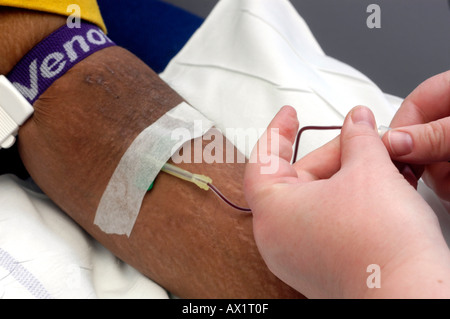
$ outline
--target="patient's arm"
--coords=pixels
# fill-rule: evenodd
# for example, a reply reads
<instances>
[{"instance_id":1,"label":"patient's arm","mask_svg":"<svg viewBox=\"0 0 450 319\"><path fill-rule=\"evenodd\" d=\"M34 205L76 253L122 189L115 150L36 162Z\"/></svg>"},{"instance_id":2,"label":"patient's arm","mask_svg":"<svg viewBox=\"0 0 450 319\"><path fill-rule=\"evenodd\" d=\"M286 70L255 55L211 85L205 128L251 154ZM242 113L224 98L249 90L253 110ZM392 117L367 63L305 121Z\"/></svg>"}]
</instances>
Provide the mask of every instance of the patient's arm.
<instances>
[{"instance_id":1,"label":"patient's arm","mask_svg":"<svg viewBox=\"0 0 450 319\"><path fill-rule=\"evenodd\" d=\"M96 208L113 172L122 156L137 135L170 109L183 100L153 72L132 54L118 47L112 47L95 53L77 65L52 85L34 105L35 113L19 132L19 148L23 161L32 177L49 197L88 232L120 258L180 297L203 298L280 298L299 297L300 295L273 276L268 270L259 254L253 238L251 215L236 211L218 200L212 192L205 192L192 185L165 174L160 174L153 190L146 195L137 221L130 237L106 234L93 224ZM0 11L0 42L5 41L3 34L15 34L17 41L10 41L9 51L0 51L0 73L6 74L24 53L40 40L38 35L29 35L35 24L43 26L37 33L43 37L65 22L65 18L35 13L23 13L14 11ZM180 164L183 168L210 176L218 187L235 202L245 206L241 182L243 175L244 164ZM14 22L5 25L6 17Z\"/></svg>"}]
</instances>

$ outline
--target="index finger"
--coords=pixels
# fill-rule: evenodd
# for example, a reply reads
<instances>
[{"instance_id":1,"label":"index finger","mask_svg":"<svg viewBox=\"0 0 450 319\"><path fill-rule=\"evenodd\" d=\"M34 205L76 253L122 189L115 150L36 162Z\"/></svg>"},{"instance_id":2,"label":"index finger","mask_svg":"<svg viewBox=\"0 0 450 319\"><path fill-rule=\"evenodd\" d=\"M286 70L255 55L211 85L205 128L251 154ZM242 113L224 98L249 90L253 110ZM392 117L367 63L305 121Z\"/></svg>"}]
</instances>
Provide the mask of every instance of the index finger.
<instances>
[{"instance_id":1,"label":"index finger","mask_svg":"<svg viewBox=\"0 0 450 319\"><path fill-rule=\"evenodd\" d=\"M400 108L394 117L391 123L392 128L417 124L422 124L426 123L450 116L450 70L432 77L428 79L421 84L405 99Z\"/></svg>"},{"instance_id":2,"label":"index finger","mask_svg":"<svg viewBox=\"0 0 450 319\"><path fill-rule=\"evenodd\" d=\"M250 157L249 162L246 166L244 178L244 187L247 199L251 207L255 197L261 196L275 184L280 183L291 183L296 182L298 178L297 173L290 163L292 156L292 148L298 128L298 124L297 115L294 108L286 106L282 108L272 121L263 135L259 140Z\"/></svg>"}]
</instances>

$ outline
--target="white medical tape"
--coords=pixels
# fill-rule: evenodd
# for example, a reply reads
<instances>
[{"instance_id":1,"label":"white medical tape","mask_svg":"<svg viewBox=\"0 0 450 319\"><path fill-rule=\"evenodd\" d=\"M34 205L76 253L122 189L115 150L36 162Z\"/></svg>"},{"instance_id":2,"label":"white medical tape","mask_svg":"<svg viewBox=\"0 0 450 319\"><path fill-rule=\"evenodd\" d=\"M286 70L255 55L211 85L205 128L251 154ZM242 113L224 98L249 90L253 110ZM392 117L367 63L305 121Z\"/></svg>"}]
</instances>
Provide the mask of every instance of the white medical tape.
<instances>
[{"instance_id":1,"label":"white medical tape","mask_svg":"<svg viewBox=\"0 0 450 319\"><path fill-rule=\"evenodd\" d=\"M97 209L94 222L104 233L130 236L141 207L145 194L163 166L177 150L175 147L195 138L202 136L214 125L199 112L184 102L168 112L141 133L133 142L121 159L108 184ZM190 134L177 135L176 139L172 138L172 132L180 128L189 130Z\"/></svg>"}]
</instances>

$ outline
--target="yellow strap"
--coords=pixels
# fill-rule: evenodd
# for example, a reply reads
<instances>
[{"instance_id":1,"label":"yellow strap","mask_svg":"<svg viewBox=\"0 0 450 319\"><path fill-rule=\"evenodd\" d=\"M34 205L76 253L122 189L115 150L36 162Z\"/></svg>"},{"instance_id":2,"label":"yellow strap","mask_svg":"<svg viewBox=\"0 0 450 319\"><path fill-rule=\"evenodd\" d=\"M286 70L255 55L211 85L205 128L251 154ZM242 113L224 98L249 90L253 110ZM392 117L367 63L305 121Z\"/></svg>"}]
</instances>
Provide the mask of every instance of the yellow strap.
<instances>
[{"instance_id":1,"label":"yellow strap","mask_svg":"<svg viewBox=\"0 0 450 319\"><path fill-rule=\"evenodd\" d=\"M68 10L69 6L76 3L80 8L81 17L82 19L93 23L102 28L105 33L107 31L96 0L31 0L0 0L0 6L6 6L47 12L68 16L75 12L72 10Z\"/></svg>"}]
</instances>

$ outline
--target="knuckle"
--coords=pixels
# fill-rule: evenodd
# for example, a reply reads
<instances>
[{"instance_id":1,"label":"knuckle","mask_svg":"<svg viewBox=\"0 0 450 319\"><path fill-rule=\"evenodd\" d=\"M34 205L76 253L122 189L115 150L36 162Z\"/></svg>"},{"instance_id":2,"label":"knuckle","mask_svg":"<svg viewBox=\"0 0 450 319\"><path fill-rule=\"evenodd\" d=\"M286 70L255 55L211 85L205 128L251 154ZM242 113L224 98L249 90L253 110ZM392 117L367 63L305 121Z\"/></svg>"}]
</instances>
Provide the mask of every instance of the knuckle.
<instances>
[{"instance_id":1,"label":"knuckle","mask_svg":"<svg viewBox=\"0 0 450 319\"><path fill-rule=\"evenodd\" d=\"M449 144L448 138L446 133L446 129L443 124L443 123L439 121L434 121L436 122L431 122L427 125L425 125L425 132L426 141L430 146L430 151L433 156L438 156L445 153L447 148Z\"/></svg>"}]
</instances>

